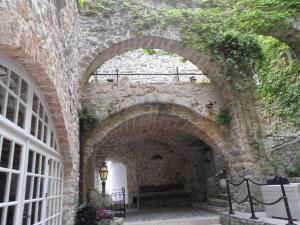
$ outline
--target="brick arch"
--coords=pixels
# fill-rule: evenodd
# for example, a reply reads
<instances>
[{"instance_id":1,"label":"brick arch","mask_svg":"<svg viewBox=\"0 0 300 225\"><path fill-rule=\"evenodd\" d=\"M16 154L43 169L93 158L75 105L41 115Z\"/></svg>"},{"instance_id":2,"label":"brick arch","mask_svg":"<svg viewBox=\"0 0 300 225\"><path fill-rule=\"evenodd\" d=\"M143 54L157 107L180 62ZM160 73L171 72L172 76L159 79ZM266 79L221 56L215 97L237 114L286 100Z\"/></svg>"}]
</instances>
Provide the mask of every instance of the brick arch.
<instances>
[{"instance_id":1,"label":"brick arch","mask_svg":"<svg viewBox=\"0 0 300 225\"><path fill-rule=\"evenodd\" d=\"M52 119L53 124L56 130L57 135L62 152L64 163L65 170L69 170L73 165L70 149L70 144L68 138L68 134L66 128L64 124L64 119L61 109L61 105L58 96L58 94L55 88L54 84L49 75L42 66L32 55L26 54L26 46L10 46L0 43L0 53L8 57L13 60L19 64L25 69L29 76L37 85L39 89L45 98L49 108L50 115Z\"/></svg>"},{"instance_id":2,"label":"brick arch","mask_svg":"<svg viewBox=\"0 0 300 225\"><path fill-rule=\"evenodd\" d=\"M216 151L223 156L228 163L234 160L230 157L231 151L236 151L236 149L229 149L228 144L230 141L230 137L228 128L223 127L216 122L204 117L195 111L184 106L176 104L156 103L147 103L143 104L134 105L124 109L103 121L91 132L87 135L85 151L86 159L88 161L90 157L94 155L99 149L97 146L108 135L124 123L135 118L150 115L163 115L175 117L184 122L181 129L203 141L209 145Z\"/></svg>"},{"instance_id":3,"label":"brick arch","mask_svg":"<svg viewBox=\"0 0 300 225\"><path fill-rule=\"evenodd\" d=\"M213 75L221 73L220 65L208 55L201 52L189 46L184 46L180 39L180 35L174 37L170 37L164 34L158 34L158 36L148 35L150 36L134 37L127 37L120 41L115 43L111 43L103 44L80 58L79 62L79 66L81 70L80 74L81 84L83 88L86 85L90 77L92 72L93 72L107 61L117 55L124 53L128 51L135 50L141 48L151 48L164 50L181 56L187 59L200 69L203 73L207 74L208 78L214 81Z\"/></svg>"}]
</instances>

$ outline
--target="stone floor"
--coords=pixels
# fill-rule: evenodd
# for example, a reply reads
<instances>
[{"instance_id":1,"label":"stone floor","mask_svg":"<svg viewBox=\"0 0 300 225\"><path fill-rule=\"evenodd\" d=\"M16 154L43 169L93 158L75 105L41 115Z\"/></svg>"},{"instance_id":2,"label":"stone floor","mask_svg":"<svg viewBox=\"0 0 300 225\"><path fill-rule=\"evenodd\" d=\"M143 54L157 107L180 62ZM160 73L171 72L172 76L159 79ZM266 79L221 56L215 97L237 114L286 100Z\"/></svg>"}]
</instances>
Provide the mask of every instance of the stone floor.
<instances>
[{"instance_id":1,"label":"stone floor","mask_svg":"<svg viewBox=\"0 0 300 225\"><path fill-rule=\"evenodd\" d=\"M199 205L201 209L187 208L173 208L151 209L139 210L135 209L131 209L127 211L127 216L124 225L221 225L222 220L222 224L241 225L287 225L287 220L268 218L264 212L257 212L256 215L260 218L257 220L249 220L250 213L235 212L235 215L228 215L227 209L212 206L205 204ZM294 221L295 225L300 225L300 222Z\"/></svg>"},{"instance_id":2,"label":"stone floor","mask_svg":"<svg viewBox=\"0 0 300 225\"><path fill-rule=\"evenodd\" d=\"M136 210L137 209L128 210L124 225L138 225L142 224L157 225L163 224L164 225L170 224L175 225L173 224L180 225L205 225L220 224L220 215L197 209L187 208L164 208L162 209L158 209Z\"/></svg>"}]
</instances>

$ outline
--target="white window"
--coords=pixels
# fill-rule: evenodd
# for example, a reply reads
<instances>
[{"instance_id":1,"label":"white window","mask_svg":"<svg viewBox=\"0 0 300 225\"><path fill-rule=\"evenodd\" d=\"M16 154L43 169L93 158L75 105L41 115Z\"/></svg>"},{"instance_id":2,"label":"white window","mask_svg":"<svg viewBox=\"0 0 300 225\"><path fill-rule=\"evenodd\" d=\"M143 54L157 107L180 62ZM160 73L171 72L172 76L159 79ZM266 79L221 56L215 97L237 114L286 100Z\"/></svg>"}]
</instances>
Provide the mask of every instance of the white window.
<instances>
[{"instance_id":1,"label":"white window","mask_svg":"<svg viewBox=\"0 0 300 225\"><path fill-rule=\"evenodd\" d=\"M54 225L58 225L62 224L63 177L63 167L62 158L56 136L55 130L50 118L47 105L43 97L39 92L34 82L30 80L25 71L8 59L0 55L0 225L31 225L35 224Z\"/></svg>"}]
</instances>

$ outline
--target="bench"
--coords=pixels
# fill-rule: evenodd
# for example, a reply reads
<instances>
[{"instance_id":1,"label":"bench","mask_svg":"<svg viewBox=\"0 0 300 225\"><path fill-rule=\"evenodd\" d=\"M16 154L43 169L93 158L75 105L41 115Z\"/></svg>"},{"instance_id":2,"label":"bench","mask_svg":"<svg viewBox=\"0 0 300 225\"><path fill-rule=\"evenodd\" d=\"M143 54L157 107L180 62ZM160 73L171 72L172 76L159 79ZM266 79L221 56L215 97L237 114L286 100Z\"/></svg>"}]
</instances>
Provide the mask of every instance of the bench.
<instances>
[{"instance_id":1,"label":"bench","mask_svg":"<svg viewBox=\"0 0 300 225\"><path fill-rule=\"evenodd\" d=\"M155 186L140 186L139 188L138 203L138 208L142 208L151 205L158 207L158 206L165 207L171 205L171 206L182 205L182 204L186 205L190 205L191 201L191 194L186 192L185 188L183 183L178 183L176 184L170 184Z\"/></svg>"}]
</instances>

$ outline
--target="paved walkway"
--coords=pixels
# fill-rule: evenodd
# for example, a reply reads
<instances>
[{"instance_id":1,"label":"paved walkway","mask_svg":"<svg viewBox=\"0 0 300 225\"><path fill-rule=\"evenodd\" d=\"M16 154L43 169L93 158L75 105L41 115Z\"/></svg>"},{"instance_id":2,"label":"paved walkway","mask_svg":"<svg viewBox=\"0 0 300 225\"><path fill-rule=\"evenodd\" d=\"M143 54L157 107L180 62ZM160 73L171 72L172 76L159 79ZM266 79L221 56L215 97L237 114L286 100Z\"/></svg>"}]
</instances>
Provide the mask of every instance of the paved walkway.
<instances>
[{"instance_id":1,"label":"paved walkway","mask_svg":"<svg viewBox=\"0 0 300 225\"><path fill-rule=\"evenodd\" d=\"M220 224L220 216L216 214L204 211L198 209L186 208L164 208L162 209L158 209L136 210L137 209L132 210L128 210L124 225L169 225L173 224L180 225L207 225Z\"/></svg>"}]
</instances>

